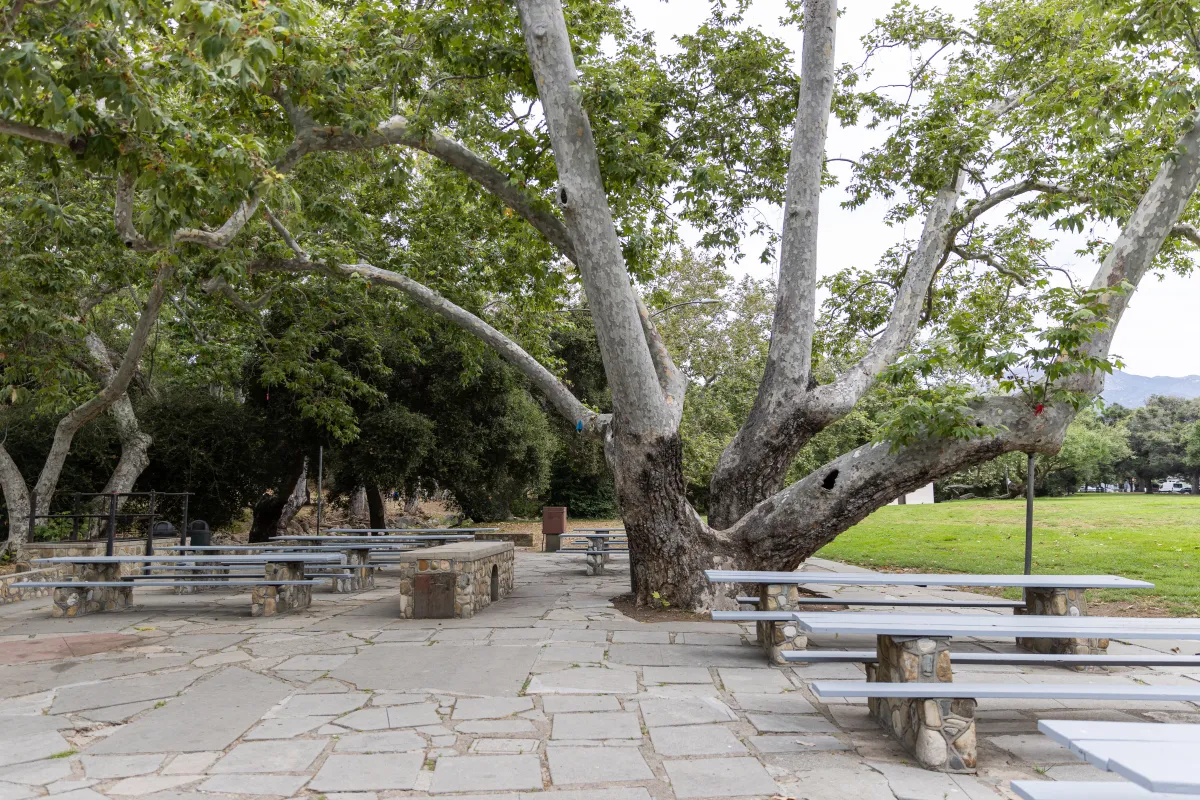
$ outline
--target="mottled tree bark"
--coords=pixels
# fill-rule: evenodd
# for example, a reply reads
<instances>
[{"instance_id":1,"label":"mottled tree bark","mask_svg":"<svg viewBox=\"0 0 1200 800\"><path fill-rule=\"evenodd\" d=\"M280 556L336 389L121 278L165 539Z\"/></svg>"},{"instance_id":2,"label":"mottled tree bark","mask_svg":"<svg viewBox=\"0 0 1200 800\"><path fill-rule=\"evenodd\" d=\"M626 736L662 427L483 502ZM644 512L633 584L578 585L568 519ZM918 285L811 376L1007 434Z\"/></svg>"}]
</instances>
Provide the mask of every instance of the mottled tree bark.
<instances>
[{"instance_id":1,"label":"mottled tree bark","mask_svg":"<svg viewBox=\"0 0 1200 800\"><path fill-rule=\"evenodd\" d=\"M374 484L368 484L365 488L367 508L369 516L369 527L373 529L382 529L387 527L387 523L384 499L380 488Z\"/></svg>"}]
</instances>

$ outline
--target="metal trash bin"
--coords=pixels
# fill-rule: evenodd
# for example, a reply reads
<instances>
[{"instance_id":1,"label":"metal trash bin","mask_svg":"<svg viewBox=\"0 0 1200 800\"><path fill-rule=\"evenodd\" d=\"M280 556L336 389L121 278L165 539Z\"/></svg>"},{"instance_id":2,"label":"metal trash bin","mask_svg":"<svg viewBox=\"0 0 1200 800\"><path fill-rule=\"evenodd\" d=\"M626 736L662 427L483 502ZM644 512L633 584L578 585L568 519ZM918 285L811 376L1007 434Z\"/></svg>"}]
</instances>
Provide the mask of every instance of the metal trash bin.
<instances>
[{"instance_id":1,"label":"metal trash bin","mask_svg":"<svg viewBox=\"0 0 1200 800\"><path fill-rule=\"evenodd\" d=\"M188 531L189 543L194 546L207 546L211 544L212 533L207 522L198 519L191 521L188 527Z\"/></svg>"},{"instance_id":2,"label":"metal trash bin","mask_svg":"<svg viewBox=\"0 0 1200 800\"><path fill-rule=\"evenodd\" d=\"M542 530L544 542L543 552L556 552L560 549L561 537L566 531L567 507L543 507L543 515Z\"/></svg>"}]
</instances>

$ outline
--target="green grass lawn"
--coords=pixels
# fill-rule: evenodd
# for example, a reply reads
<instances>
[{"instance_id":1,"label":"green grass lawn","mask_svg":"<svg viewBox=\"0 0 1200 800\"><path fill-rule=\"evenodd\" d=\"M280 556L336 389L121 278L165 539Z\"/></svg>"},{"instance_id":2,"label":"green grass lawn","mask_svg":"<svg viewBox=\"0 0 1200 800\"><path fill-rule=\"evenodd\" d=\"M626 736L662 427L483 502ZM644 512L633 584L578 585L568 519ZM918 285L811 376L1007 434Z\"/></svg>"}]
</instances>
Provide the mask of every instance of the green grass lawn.
<instances>
[{"instance_id":1,"label":"green grass lawn","mask_svg":"<svg viewBox=\"0 0 1200 800\"><path fill-rule=\"evenodd\" d=\"M1200 616L1200 496L1125 494L1099 494L1057 498L1038 498L1035 503L1033 573L1114 574L1154 582L1155 590L1090 592L1088 597L1109 607L1104 613L1157 610L1174 615ZM819 556L873 568L974 573L1019 573L1023 571L1025 501L970 500L930 505L884 507L822 549Z\"/></svg>"}]
</instances>

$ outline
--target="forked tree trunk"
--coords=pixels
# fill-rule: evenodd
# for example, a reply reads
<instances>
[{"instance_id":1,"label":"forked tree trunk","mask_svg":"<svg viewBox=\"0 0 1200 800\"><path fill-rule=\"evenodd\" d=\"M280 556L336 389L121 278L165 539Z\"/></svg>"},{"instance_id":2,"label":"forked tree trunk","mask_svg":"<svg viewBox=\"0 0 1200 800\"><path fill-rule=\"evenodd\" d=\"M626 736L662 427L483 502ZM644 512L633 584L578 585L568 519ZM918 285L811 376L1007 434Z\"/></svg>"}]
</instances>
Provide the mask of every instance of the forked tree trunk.
<instances>
[{"instance_id":1,"label":"forked tree trunk","mask_svg":"<svg viewBox=\"0 0 1200 800\"><path fill-rule=\"evenodd\" d=\"M351 519L356 520L362 520L367 518L368 514L368 500L366 487L360 486L352 492L349 498L348 507L348 514Z\"/></svg>"},{"instance_id":2,"label":"forked tree trunk","mask_svg":"<svg viewBox=\"0 0 1200 800\"><path fill-rule=\"evenodd\" d=\"M367 484L365 488L365 498L369 515L369 527L373 529L382 529L387 527L384 498L378 486L374 484Z\"/></svg>"},{"instance_id":3,"label":"forked tree trunk","mask_svg":"<svg viewBox=\"0 0 1200 800\"><path fill-rule=\"evenodd\" d=\"M254 507L252 525L249 535L249 542L254 543L267 542L273 537L282 533L281 525L287 525L283 520L284 512L289 506L300 481L306 474L307 458L302 456L296 459L287 473L273 492L262 497Z\"/></svg>"}]
</instances>

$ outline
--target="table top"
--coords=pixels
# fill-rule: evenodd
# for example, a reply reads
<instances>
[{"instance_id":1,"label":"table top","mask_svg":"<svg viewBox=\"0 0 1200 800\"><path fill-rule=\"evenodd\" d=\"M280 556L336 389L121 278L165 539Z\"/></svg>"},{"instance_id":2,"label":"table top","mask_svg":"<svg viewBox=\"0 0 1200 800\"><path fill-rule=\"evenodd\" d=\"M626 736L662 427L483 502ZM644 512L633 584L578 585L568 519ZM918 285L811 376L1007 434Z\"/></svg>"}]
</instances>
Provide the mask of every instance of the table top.
<instances>
[{"instance_id":1,"label":"table top","mask_svg":"<svg viewBox=\"0 0 1200 800\"><path fill-rule=\"evenodd\" d=\"M1200 618L1166 618L1148 619L1121 617L1087 617L984 614L932 614L845 612L800 612L793 613L800 627L810 633L945 637L977 636L1001 638L1005 637L1175 639L1200 639Z\"/></svg>"},{"instance_id":2,"label":"table top","mask_svg":"<svg viewBox=\"0 0 1200 800\"><path fill-rule=\"evenodd\" d=\"M341 563L342 556L331 553L303 553L290 552L277 554L212 556L198 555L148 556L143 555L119 556L92 556L60 557L33 559L33 563L109 564L118 563L178 563L182 562L212 564L262 563L266 562L279 563L310 562L315 563Z\"/></svg>"},{"instance_id":3,"label":"table top","mask_svg":"<svg viewBox=\"0 0 1200 800\"><path fill-rule=\"evenodd\" d=\"M1050 738L1064 745L1097 767L1120 774L1144 789L1154 792L1200 795L1200 771L1195 764L1196 755L1200 753L1200 724L1095 722L1044 720L1039 722L1039 729Z\"/></svg>"},{"instance_id":4,"label":"table top","mask_svg":"<svg viewBox=\"0 0 1200 800\"><path fill-rule=\"evenodd\" d=\"M188 551L221 552L235 550L253 550L267 552L290 552L305 551L314 552L345 549L354 550L399 548L402 542L382 542L374 544L355 540L327 544L322 543L287 545L179 545L156 547L155 551Z\"/></svg>"},{"instance_id":5,"label":"table top","mask_svg":"<svg viewBox=\"0 0 1200 800\"><path fill-rule=\"evenodd\" d=\"M485 528L422 528L416 529L412 528L354 529L345 528L325 529L332 533L367 534L408 533L460 533L491 532L501 530L493 527Z\"/></svg>"},{"instance_id":6,"label":"table top","mask_svg":"<svg viewBox=\"0 0 1200 800\"><path fill-rule=\"evenodd\" d=\"M601 540L622 539L626 538L626 534L622 533L609 533L597 532L593 533L573 532L563 535L581 538L586 538L590 540Z\"/></svg>"},{"instance_id":7,"label":"table top","mask_svg":"<svg viewBox=\"0 0 1200 800\"><path fill-rule=\"evenodd\" d=\"M802 584L940 586L979 586L1017 588L1061 588L1065 589L1108 588L1153 588L1153 583L1110 575L1069 575L949 574L789 572L707 570L705 574L710 583Z\"/></svg>"},{"instance_id":8,"label":"table top","mask_svg":"<svg viewBox=\"0 0 1200 800\"><path fill-rule=\"evenodd\" d=\"M372 543L383 544L409 542L467 540L474 539L474 534L465 533L463 534L415 535L401 536L384 535L372 536L346 536L340 535L328 536L324 535L296 536L284 536L272 537L272 541L284 541L315 542L331 544L338 543Z\"/></svg>"},{"instance_id":9,"label":"table top","mask_svg":"<svg viewBox=\"0 0 1200 800\"><path fill-rule=\"evenodd\" d=\"M620 535L624 535L625 531L624 527L617 527L615 528L574 528L568 533L563 535L569 535L574 534L585 535L589 532L595 534Z\"/></svg>"}]
</instances>

